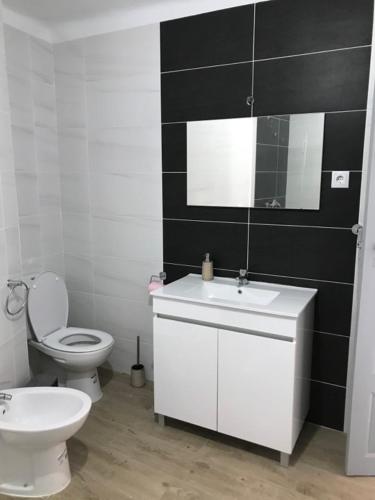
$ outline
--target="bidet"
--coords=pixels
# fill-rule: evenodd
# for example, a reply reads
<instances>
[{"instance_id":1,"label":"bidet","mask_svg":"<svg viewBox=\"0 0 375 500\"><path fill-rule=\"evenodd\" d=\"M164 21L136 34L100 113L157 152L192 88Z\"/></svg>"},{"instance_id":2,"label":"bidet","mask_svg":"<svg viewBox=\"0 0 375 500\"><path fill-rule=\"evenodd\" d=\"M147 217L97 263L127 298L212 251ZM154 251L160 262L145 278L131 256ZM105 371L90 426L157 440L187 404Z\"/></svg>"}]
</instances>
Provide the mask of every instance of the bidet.
<instances>
[{"instance_id":1,"label":"bidet","mask_svg":"<svg viewBox=\"0 0 375 500\"><path fill-rule=\"evenodd\" d=\"M90 397L81 391L69 388L47 387L28 388L10 389L6 393L12 399L0 399L0 494L22 497L38 497L51 495L62 490L70 483L71 477L66 442L71 437L83 426L92 405Z\"/></svg>"}]
</instances>

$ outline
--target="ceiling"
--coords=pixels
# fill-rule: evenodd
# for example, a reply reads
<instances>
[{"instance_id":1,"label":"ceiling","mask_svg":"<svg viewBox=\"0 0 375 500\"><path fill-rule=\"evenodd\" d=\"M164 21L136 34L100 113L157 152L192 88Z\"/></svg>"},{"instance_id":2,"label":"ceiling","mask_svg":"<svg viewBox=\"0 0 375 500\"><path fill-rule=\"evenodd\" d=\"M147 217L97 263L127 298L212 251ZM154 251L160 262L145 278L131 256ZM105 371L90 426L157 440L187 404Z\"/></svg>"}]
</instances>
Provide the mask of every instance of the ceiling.
<instances>
[{"instance_id":1,"label":"ceiling","mask_svg":"<svg viewBox=\"0 0 375 500\"><path fill-rule=\"evenodd\" d=\"M25 31L54 42L84 37L92 35L161 21L238 5L253 3L260 0L3 0L5 22Z\"/></svg>"},{"instance_id":2,"label":"ceiling","mask_svg":"<svg viewBox=\"0 0 375 500\"><path fill-rule=\"evenodd\" d=\"M157 0L61 0L3 0L3 4L7 7L20 14L37 19L43 22L53 23L68 22L106 15L111 11L116 11L125 9L131 10L140 5L142 6L159 3Z\"/></svg>"}]
</instances>

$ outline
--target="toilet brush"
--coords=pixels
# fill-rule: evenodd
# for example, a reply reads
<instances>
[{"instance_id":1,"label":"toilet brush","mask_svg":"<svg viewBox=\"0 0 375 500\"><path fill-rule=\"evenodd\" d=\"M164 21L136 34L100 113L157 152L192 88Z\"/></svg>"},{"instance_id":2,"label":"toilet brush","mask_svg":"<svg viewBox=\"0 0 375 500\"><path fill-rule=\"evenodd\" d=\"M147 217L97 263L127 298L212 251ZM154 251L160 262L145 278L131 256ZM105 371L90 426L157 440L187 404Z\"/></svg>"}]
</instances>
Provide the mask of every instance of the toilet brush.
<instances>
[{"instance_id":1,"label":"toilet brush","mask_svg":"<svg viewBox=\"0 0 375 500\"><path fill-rule=\"evenodd\" d=\"M140 338L141 337L137 336L137 363L131 367L131 377L130 381L132 386L135 387L143 387L145 384L145 372L144 365L140 363Z\"/></svg>"}]
</instances>

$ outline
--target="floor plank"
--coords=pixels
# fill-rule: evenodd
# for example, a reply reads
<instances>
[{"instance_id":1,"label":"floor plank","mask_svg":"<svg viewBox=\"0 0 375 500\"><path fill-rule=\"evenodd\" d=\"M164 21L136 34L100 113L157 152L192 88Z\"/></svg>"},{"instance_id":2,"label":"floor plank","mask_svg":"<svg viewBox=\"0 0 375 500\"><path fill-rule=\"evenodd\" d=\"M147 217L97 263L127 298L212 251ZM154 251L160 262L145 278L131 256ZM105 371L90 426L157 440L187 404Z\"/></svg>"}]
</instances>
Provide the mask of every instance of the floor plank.
<instances>
[{"instance_id":1,"label":"floor plank","mask_svg":"<svg viewBox=\"0 0 375 500\"><path fill-rule=\"evenodd\" d=\"M128 376L101 371L104 391L103 399L94 406L84 427L68 444L73 479L69 487L53 498L57 500L172 500L176 499L197 500L309 500L375 500L375 478L347 478L343 473L345 442L344 434L310 425L306 426L297 444L288 469L280 467L277 452L169 419L165 427L159 426L154 420L152 385L137 389L130 387ZM2 499L11 498L0 495Z\"/></svg>"}]
</instances>

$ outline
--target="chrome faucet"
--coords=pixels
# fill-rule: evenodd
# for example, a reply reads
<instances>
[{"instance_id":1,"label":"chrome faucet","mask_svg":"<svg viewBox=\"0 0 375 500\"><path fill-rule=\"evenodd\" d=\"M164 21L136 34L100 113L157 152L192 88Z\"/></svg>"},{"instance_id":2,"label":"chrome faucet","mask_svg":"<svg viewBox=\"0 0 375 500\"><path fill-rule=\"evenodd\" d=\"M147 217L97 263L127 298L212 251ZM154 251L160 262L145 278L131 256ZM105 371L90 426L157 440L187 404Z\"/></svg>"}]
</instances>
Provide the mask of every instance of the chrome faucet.
<instances>
[{"instance_id":1,"label":"chrome faucet","mask_svg":"<svg viewBox=\"0 0 375 500\"><path fill-rule=\"evenodd\" d=\"M238 287L244 286L248 284L247 273L248 273L247 269L240 269L239 272L239 276L236 278L238 282Z\"/></svg>"},{"instance_id":2,"label":"chrome faucet","mask_svg":"<svg viewBox=\"0 0 375 500\"><path fill-rule=\"evenodd\" d=\"M10 400L12 399L12 395L8 393L6 393L0 392L0 400Z\"/></svg>"}]
</instances>

